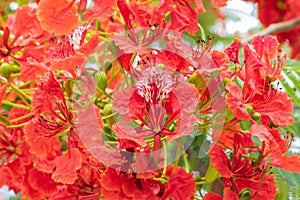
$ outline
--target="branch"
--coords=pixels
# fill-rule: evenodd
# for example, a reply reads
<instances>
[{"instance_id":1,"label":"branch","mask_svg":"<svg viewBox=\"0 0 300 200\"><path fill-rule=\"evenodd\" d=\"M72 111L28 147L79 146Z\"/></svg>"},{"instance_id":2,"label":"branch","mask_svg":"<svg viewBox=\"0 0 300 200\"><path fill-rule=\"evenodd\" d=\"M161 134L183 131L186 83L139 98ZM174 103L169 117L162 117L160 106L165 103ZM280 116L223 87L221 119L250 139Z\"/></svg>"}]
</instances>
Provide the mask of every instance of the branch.
<instances>
[{"instance_id":1,"label":"branch","mask_svg":"<svg viewBox=\"0 0 300 200\"><path fill-rule=\"evenodd\" d=\"M259 35L264 36L281 32L286 32L291 30L297 26L300 25L300 17L298 17L291 20L281 22L277 23L270 24L269 26L260 32L259 32L254 35L247 37L244 39L242 40L245 42L250 42L253 38L255 35Z\"/></svg>"}]
</instances>

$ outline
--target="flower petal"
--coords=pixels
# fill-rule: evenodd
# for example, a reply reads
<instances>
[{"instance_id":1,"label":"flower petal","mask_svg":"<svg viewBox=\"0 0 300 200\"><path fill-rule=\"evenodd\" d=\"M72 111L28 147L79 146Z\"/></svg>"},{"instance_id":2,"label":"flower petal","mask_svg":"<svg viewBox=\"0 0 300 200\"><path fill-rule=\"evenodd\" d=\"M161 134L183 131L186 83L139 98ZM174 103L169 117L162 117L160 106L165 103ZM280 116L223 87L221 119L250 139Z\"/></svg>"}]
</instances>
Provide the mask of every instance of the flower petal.
<instances>
[{"instance_id":1,"label":"flower petal","mask_svg":"<svg viewBox=\"0 0 300 200\"><path fill-rule=\"evenodd\" d=\"M74 182L78 177L77 178L77 173L76 171L81 168L82 156L78 149L76 148L71 148L73 149L69 149L69 151L55 160L56 164L56 168L53 174L52 175L52 179L57 182L60 182L66 184L73 184Z\"/></svg>"},{"instance_id":2,"label":"flower petal","mask_svg":"<svg viewBox=\"0 0 300 200\"><path fill-rule=\"evenodd\" d=\"M212 164L217 170L221 175L222 177L226 178L230 178L232 175L232 173L229 168L230 166L229 160L223 150L220 146L216 144L212 144L212 146L210 150L209 151L210 161Z\"/></svg>"},{"instance_id":3,"label":"flower petal","mask_svg":"<svg viewBox=\"0 0 300 200\"><path fill-rule=\"evenodd\" d=\"M38 19L40 22L43 29L46 30L51 33L60 34L58 35L66 34L70 33L72 30L80 24L79 17L77 11L77 7L74 0L41 0L38 5L37 15Z\"/></svg>"}]
</instances>

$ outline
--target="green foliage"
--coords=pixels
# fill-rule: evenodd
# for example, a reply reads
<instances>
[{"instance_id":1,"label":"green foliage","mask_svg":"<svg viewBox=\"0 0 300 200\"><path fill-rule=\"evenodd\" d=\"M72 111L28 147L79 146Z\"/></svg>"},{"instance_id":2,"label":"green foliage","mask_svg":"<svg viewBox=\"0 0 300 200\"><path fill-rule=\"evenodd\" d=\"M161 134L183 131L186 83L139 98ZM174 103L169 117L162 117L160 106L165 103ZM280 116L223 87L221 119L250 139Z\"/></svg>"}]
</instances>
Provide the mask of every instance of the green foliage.
<instances>
[{"instance_id":1,"label":"green foliage","mask_svg":"<svg viewBox=\"0 0 300 200\"><path fill-rule=\"evenodd\" d=\"M292 200L299 199L300 197L300 174L292 173L281 169L275 168L273 172L274 172L276 183L278 190L277 197L276 195L276 200L285 200L289 199Z\"/></svg>"},{"instance_id":2,"label":"green foliage","mask_svg":"<svg viewBox=\"0 0 300 200\"><path fill-rule=\"evenodd\" d=\"M286 128L288 130L299 136L300 136L300 112L299 107L300 109L300 84L299 80L300 74L300 62L296 60L290 60L287 60L283 73L284 78L281 82L283 88L288 94L292 99L295 106L294 107L293 118L294 116L294 123Z\"/></svg>"}]
</instances>

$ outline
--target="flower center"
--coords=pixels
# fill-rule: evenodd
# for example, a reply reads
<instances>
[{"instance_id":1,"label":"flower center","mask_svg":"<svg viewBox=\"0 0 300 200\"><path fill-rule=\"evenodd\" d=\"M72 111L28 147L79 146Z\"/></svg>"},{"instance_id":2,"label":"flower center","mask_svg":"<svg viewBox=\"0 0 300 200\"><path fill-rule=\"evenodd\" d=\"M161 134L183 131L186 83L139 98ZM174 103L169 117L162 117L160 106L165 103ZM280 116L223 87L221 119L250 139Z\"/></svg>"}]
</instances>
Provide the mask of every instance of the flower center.
<instances>
[{"instance_id":1,"label":"flower center","mask_svg":"<svg viewBox=\"0 0 300 200\"><path fill-rule=\"evenodd\" d=\"M85 35L87 30L89 29L90 25L88 25L84 27L82 26L77 27L72 34L68 35L67 35L69 42L69 43L73 48L75 51L78 50L83 42Z\"/></svg>"},{"instance_id":2,"label":"flower center","mask_svg":"<svg viewBox=\"0 0 300 200\"><path fill-rule=\"evenodd\" d=\"M159 103L162 100L166 97L168 93L172 90L174 82L171 76L165 71L154 67L150 67L143 71L141 77L136 84L136 88L138 89L138 94L145 99L148 103L155 104Z\"/></svg>"}]
</instances>

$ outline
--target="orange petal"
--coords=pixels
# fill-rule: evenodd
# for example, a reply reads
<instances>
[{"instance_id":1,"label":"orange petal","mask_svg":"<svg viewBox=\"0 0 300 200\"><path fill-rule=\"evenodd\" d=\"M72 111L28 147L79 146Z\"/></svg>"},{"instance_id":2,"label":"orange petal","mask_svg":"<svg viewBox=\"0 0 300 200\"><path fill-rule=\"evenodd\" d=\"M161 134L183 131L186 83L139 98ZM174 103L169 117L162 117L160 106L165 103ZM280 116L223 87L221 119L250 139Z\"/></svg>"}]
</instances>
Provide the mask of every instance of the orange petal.
<instances>
[{"instance_id":1,"label":"orange petal","mask_svg":"<svg viewBox=\"0 0 300 200\"><path fill-rule=\"evenodd\" d=\"M52 175L52 179L57 182L60 182L66 184L73 184L76 179L78 178L77 175L76 171L81 168L82 155L81 154L78 149L74 148L72 148L65 154L57 158L55 162L56 162L56 169L54 173Z\"/></svg>"},{"instance_id":2,"label":"orange petal","mask_svg":"<svg viewBox=\"0 0 300 200\"><path fill-rule=\"evenodd\" d=\"M77 11L77 6L73 3L76 1L72 0L41 0L38 5L37 15L38 19L40 22L43 29L49 31L47 32L58 34L67 34L69 33L76 27L80 24L79 17Z\"/></svg>"}]
</instances>

